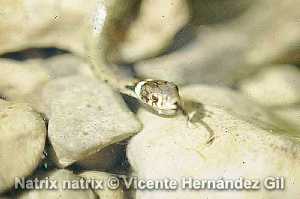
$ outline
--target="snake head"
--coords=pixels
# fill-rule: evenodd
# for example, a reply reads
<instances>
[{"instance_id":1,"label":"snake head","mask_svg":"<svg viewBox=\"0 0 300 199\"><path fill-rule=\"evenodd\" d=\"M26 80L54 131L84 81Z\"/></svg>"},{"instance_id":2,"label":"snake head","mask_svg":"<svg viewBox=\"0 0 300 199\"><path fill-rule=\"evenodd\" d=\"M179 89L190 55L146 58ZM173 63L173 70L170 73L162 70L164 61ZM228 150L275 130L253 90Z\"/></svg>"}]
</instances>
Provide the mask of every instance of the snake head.
<instances>
[{"instance_id":1,"label":"snake head","mask_svg":"<svg viewBox=\"0 0 300 199\"><path fill-rule=\"evenodd\" d=\"M141 102L149 107L159 114L162 115L167 115L169 116L176 115L178 108L179 110L180 98L178 88L174 83L166 81L161 80L157 80L147 79L148 80L143 80L138 82L135 87L135 92L137 96L137 97Z\"/></svg>"}]
</instances>

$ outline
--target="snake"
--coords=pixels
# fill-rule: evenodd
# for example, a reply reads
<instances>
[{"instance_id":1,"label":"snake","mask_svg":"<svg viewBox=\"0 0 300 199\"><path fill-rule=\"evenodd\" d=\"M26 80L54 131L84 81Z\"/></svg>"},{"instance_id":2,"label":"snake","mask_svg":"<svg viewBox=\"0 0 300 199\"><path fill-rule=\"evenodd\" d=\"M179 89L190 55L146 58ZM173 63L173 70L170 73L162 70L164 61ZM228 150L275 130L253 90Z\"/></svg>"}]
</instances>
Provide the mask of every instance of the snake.
<instances>
[{"instance_id":1,"label":"snake","mask_svg":"<svg viewBox=\"0 0 300 199\"><path fill-rule=\"evenodd\" d=\"M204 112L197 108L199 104L195 104L195 102L183 101L180 95L178 86L173 82L156 79L141 79L127 75L121 70L119 65L115 64L110 59L118 47L111 35L117 34L113 31L118 31L120 26L120 21L128 16L134 3L136 3L136 0L130 1L125 4L123 0L108 0L110 1L100 0L97 6L88 29L90 30L87 38L87 56L90 62L90 65L95 77L107 83L117 91L128 96L135 98L138 102L151 111L162 117L171 117L176 116L180 113L186 116L188 127L190 127L196 123L200 123L206 128L210 135L207 143L212 143L215 137L213 131L202 120ZM119 5L123 3L123 7Z\"/></svg>"},{"instance_id":2,"label":"snake","mask_svg":"<svg viewBox=\"0 0 300 199\"><path fill-rule=\"evenodd\" d=\"M98 4L92 17L89 29L89 33L87 36L87 56L90 62L90 65L95 77L104 81L117 91L121 93L132 97L139 101L143 105L149 109L162 116L173 116L177 114L181 107L182 103L179 93L178 87L175 83L163 80L149 79L140 79L124 74L119 65L113 63L110 59L112 52L115 52L118 47L111 35L115 35L114 31L118 31L120 27L120 20L126 18L127 15L135 1L130 1L132 4L124 4L123 0L104 1L102 0ZM121 2L125 6L120 6Z\"/></svg>"}]
</instances>

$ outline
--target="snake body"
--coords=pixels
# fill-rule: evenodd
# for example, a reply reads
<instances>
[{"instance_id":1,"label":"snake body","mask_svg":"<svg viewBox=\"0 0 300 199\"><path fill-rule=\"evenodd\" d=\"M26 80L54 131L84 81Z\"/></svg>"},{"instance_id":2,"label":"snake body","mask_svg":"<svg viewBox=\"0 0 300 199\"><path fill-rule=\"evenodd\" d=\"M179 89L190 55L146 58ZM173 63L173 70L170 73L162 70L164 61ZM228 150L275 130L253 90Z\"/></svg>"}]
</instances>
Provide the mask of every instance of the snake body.
<instances>
[{"instance_id":1,"label":"snake body","mask_svg":"<svg viewBox=\"0 0 300 199\"><path fill-rule=\"evenodd\" d=\"M116 90L121 93L135 98L141 103L155 112L160 115L175 115L181 104L178 88L174 83L162 80L155 80L149 79L141 80L125 74L120 69L120 67L110 61L111 53L116 51L117 47L114 43L111 35L114 35L114 30L117 30L120 25L120 21L125 18L134 3L134 1L130 4L123 5L121 11L119 4L124 4L123 0L114 0L114 2L102 0L99 3L91 20L89 30L87 37L88 58L89 58L92 69L96 77L106 82ZM133 87L135 89L129 89L129 87Z\"/></svg>"}]
</instances>

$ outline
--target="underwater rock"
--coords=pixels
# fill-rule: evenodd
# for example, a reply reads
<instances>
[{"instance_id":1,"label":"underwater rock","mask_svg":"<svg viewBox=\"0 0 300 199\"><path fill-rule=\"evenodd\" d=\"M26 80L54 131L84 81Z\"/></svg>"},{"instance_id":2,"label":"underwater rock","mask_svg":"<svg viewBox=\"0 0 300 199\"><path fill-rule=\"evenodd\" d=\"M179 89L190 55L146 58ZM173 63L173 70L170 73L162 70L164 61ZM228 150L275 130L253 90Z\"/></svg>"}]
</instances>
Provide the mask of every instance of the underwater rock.
<instances>
[{"instance_id":1,"label":"underwater rock","mask_svg":"<svg viewBox=\"0 0 300 199\"><path fill-rule=\"evenodd\" d=\"M182 85L200 83L220 85L233 85L237 79L239 79L251 72L255 71L257 67L243 66L244 58L244 49L247 48L248 40L244 35L236 31L219 29L209 28L202 30L196 38L185 46L172 53L151 59L139 62L134 66L138 76L143 78L162 79L172 81Z\"/></svg>"},{"instance_id":2,"label":"underwater rock","mask_svg":"<svg viewBox=\"0 0 300 199\"><path fill-rule=\"evenodd\" d=\"M37 178L41 181L47 179L50 181L55 182L55 188L54 190L47 188L49 189L38 189L26 191L20 194L21 195L17 198L24 199L32 199L36 198L51 199L55 198L64 199L71 199L69 198L76 199L97 199L97 197L89 187L85 187L85 183L83 183L84 187L82 187L76 186L83 180L82 177L81 177L74 174L70 171L66 170L57 170L45 174L41 177Z\"/></svg>"},{"instance_id":3,"label":"underwater rock","mask_svg":"<svg viewBox=\"0 0 300 199\"><path fill-rule=\"evenodd\" d=\"M79 57L72 54L62 54L64 55L60 55L49 58L45 60L39 60L40 65L46 70L48 74L50 79L55 79L57 78L70 76L77 75L84 75L92 77L92 73L91 69L89 65L86 61Z\"/></svg>"},{"instance_id":4,"label":"underwater rock","mask_svg":"<svg viewBox=\"0 0 300 199\"><path fill-rule=\"evenodd\" d=\"M62 54L64 55L59 55L46 59L38 59L30 60L30 64L31 63L38 65L44 70L46 71L48 77L48 81L59 78L77 75L89 77L94 78L93 73L88 63L81 58L76 56L72 54ZM46 84L47 83L43 83L38 90L37 89L29 95L25 96L23 100L29 103L37 110L42 113L46 113L46 109L45 104L42 98L43 89Z\"/></svg>"},{"instance_id":5,"label":"underwater rock","mask_svg":"<svg viewBox=\"0 0 300 199\"><path fill-rule=\"evenodd\" d=\"M300 40L300 31L299 20L300 14L299 12L300 2L296 0L287 0L285 1L277 0L259 1L255 4L238 20L234 21L232 28L237 28L244 34L248 35L249 41L248 49L245 55L246 65L264 66L274 63L297 63L299 59L300 46L299 48Z\"/></svg>"},{"instance_id":6,"label":"underwater rock","mask_svg":"<svg viewBox=\"0 0 300 199\"><path fill-rule=\"evenodd\" d=\"M281 124L273 114L269 110L262 106L261 106L246 96L239 92L226 87L220 87L216 86L193 84L195 85L191 85L183 87L180 92L182 96L183 100L187 101L187 105L189 101L195 101L205 105L209 105L220 108L227 111L229 113L235 115L239 118L249 122L254 123L262 128L266 127L267 128L284 129Z\"/></svg>"},{"instance_id":7,"label":"underwater rock","mask_svg":"<svg viewBox=\"0 0 300 199\"><path fill-rule=\"evenodd\" d=\"M300 102L300 70L294 66L288 65L278 65L262 69L259 73L254 76L242 81L239 86L241 91L251 98L265 106L284 106L294 104Z\"/></svg>"},{"instance_id":8,"label":"underwater rock","mask_svg":"<svg viewBox=\"0 0 300 199\"><path fill-rule=\"evenodd\" d=\"M296 106L284 107L276 109L273 110L273 111L277 116L283 120L292 127L295 127L300 140L300 106L294 105Z\"/></svg>"},{"instance_id":9,"label":"underwater rock","mask_svg":"<svg viewBox=\"0 0 300 199\"><path fill-rule=\"evenodd\" d=\"M15 177L28 177L38 165L42 157L46 136L46 127L43 118L37 113L27 104L9 102L0 100L0 160L0 193L8 189L15 184Z\"/></svg>"},{"instance_id":10,"label":"underwater rock","mask_svg":"<svg viewBox=\"0 0 300 199\"><path fill-rule=\"evenodd\" d=\"M3 0L5 1L1 1L0 26L0 32L1 36L0 41L1 45L0 49L0 53L12 52L28 48L49 47L54 47L69 50L78 54L84 54L85 50L84 43L84 36L86 33L86 25L90 19L96 4L96 0L92 0L87 3L83 0L76 0L71 2L67 0L46 0L42 1L36 0L12 1Z\"/></svg>"},{"instance_id":11,"label":"underwater rock","mask_svg":"<svg viewBox=\"0 0 300 199\"><path fill-rule=\"evenodd\" d=\"M101 150L105 147L123 140L135 134L141 129L141 125L134 115L125 104L121 97L103 82L85 77L76 76L57 79L50 82L43 91L43 98L47 103L48 111L46 111L49 118L48 136L53 148L57 163L61 167L65 167L79 160L86 158L92 154Z\"/></svg>"},{"instance_id":12,"label":"underwater rock","mask_svg":"<svg viewBox=\"0 0 300 199\"><path fill-rule=\"evenodd\" d=\"M247 108L257 109L254 103L250 105L248 101L241 98L237 101L231 102L233 98L225 91L217 96L212 95L213 89L207 94L204 89L194 90L186 89L182 95L183 99L188 98L190 104L189 111L194 111L189 123L183 114L172 118L163 118L143 109L139 110L138 115L144 126L142 131L131 139L127 149L128 159L138 177L142 179L158 180L167 178L176 180L179 186L177 190L170 191L154 190L138 190L135 197L139 199L178 198L201 199L212 198L230 198L234 199L263 198L267 199L292 198L300 193L298 188L300 184L300 143L286 131L275 128L267 123L244 119L248 113ZM254 180L260 180L261 189L254 191L241 190L237 191L213 191L206 188L198 190L182 189L184 177L198 179L237 179L241 177ZM270 176L285 176L285 190L268 191L264 185L264 180ZM215 101L205 100L205 96L217 97ZM228 108L237 104L233 111ZM250 117L256 114L249 112ZM188 94L188 90L194 92Z\"/></svg>"},{"instance_id":13,"label":"underwater rock","mask_svg":"<svg viewBox=\"0 0 300 199\"><path fill-rule=\"evenodd\" d=\"M87 180L95 180L99 182L103 182L103 189L94 189L95 193L97 194L99 198L110 199L124 199L126 198L122 189L122 187L120 184L119 188L113 189L108 186L109 181L113 178L115 178L118 176L114 176L108 173L93 171L87 171L82 173L79 175L83 177Z\"/></svg>"},{"instance_id":14,"label":"underwater rock","mask_svg":"<svg viewBox=\"0 0 300 199\"><path fill-rule=\"evenodd\" d=\"M8 59L0 59L0 64L1 68L0 75L1 80L0 85L0 95L10 100L29 103L34 109L40 112L45 113L45 104L41 98L41 94L44 87L49 81L53 79L75 75L80 75L89 77L93 77L93 73L89 65L85 61L74 55L68 54L55 56L47 59L30 59L26 61L16 61Z\"/></svg>"},{"instance_id":15,"label":"underwater rock","mask_svg":"<svg viewBox=\"0 0 300 199\"><path fill-rule=\"evenodd\" d=\"M125 151L124 147L125 145L121 143L117 143L112 145L111 145L92 155L84 159L77 162L75 164L86 170L94 170L103 171L110 170L116 166L118 162L119 164L122 158L122 152Z\"/></svg>"},{"instance_id":16,"label":"underwater rock","mask_svg":"<svg viewBox=\"0 0 300 199\"><path fill-rule=\"evenodd\" d=\"M0 69L1 67L0 74L0 93L5 97L12 100L21 100L32 93L40 88L44 84L49 80L47 71L42 68L39 64L33 61L22 62L5 59L0 59Z\"/></svg>"},{"instance_id":17,"label":"underwater rock","mask_svg":"<svg viewBox=\"0 0 300 199\"><path fill-rule=\"evenodd\" d=\"M201 83L233 86L238 81L257 71L262 67L275 62L286 63L298 63L299 57L300 31L300 27L298 23L300 15L299 12L299 2L296 0L290 0L284 1L278 0L262 1L251 1L251 5L241 15L225 21L218 20L219 24L201 23L196 33L197 36L181 48L174 52L152 59L146 60L136 64L135 69L138 77L169 80L184 85L188 84ZM211 3L212 7L207 6L207 11L213 16L214 6L214 2L201 2L196 4L203 6L201 9L197 9L197 7L192 5L192 9L199 11L204 8L203 4L207 4ZM217 18L223 15L215 12ZM233 1L226 1L226 6L231 3ZM230 12L222 7L222 11ZM241 6L240 2L234 4Z\"/></svg>"},{"instance_id":18,"label":"underwater rock","mask_svg":"<svg viewBox=\"0 0 300 199\"><path fill-rule=\"evenodd\" d=\"M121 44L119 48L119 61L128 62L132 63L133 62L160 54L171 43L174 38L175 34L189 21L190 15L188 5L186 0L167 0L163 1L155 0L143 0L139 9L137 18L132 23L129 28L124 41Z\"/></svg>"},{"instance_id":19,"label":"underwater rock","mask_svg":"<svg viewBox=\"0 0 300 199\"><path fill-rule=\"evenodd\" d=\"M192 24L196 26L207 24L214 25L226 23L231 21L247 12L251 6L255 5L261 0L231 0L223 1L213 0L205 2L206 1L191 0L189 1L188 1L191 11L191 17L192 15L191 24Z\"/></svg>"},{"instance_id":20,"label":"underwater rock","mask_svg":"<svg viewBox=\"0 0 300 199\"><path fill-rule=\"evenodd\" d=\"M11 1L4 0L0 2L1 6L0 19L0 54L17 51L29 48L33 48L54 47L67 50L90 59L89 49L100 49L99 58L102 62L111 61L131 62L138 59L143 59L158 54L170 44L174 36L187 22L189 18L189 12L187 2L183 0L152 1L146 0L92 0L87 3L83 0L70 1L66 0L47 0L41 1L37 0Z\"/></svg>"}]
</instances>

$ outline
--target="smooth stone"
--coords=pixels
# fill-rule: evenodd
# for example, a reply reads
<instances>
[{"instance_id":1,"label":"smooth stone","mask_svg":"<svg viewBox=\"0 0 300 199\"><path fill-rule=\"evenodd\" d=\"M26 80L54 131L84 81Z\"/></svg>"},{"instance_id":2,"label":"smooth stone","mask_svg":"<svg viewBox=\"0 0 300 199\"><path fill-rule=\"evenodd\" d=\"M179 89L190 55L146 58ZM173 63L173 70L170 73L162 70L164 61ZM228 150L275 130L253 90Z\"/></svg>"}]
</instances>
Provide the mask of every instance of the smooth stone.
<instances>
[{"instance_id":1,"label":"smooth stone","mask_svg":"<svg viewBox=\"0 0 300 199\"><path fill-rule=\"evenodd\" d=\"M120 44L119 49L119 61L132 63L141 60L161 54L170 44L173 40L177 32L181 29L188 23L190 14L188 2L184 0L167 0L163 1L157 0L142 0L138 11L138 15L136 19L131 24L129 29L126 34L125 40Z\"/></svg>"},{"instance_id":2,"label":"smooth stone","mask_svg":"<svg viewBox=\"0 0 300 199\"><path fill-rule=\"evenodd\" d=\"M79 176L78 176L67 170L58 170L48 173L44 174L43 177L38 178L41 180L46 179L47 177L51 180L56 182L58 190L41 189L43 190L33 190L27 191L21 194L18 198L23 199L34 199L38 198L45 199L59 199L71 199L69 198L76 199L97 199L97 197L90 188L85 187L81 189L77 189L74 184L74 189L74 190L64 188L63 186L64 182L71 182L71 183L75 184L79 182L83 178Z\"/></svg>"},{"instance_id":3,"label":"smooth stone","mask_svg":"<svg viewBox=\"0 0 300 199\"><path fill-rule=\"evenodd\" d=\"M46 0L42 1L36 0L26 0L22 2L16 1L9 1L1 4L2 11L0 17L0 32L1 36L0 40L1 44L0 49L0 54L11 52L19 51L24 49L33 48L54 47L71 51L81 55L85 53L84 36L86 31L85 24L89 21L94 9L95 9L97 0L92 0L87 4L82 0L71 1L65 0Z\"/></svg>"},{"instance_id":4,"label":"smooth stone","mask_svg":"<svg viewBox=\"0 0 300 199\"><path fill-rule=\"evenodd\" d=\"M19 101L24 101L31 104L36 110L42 113L46 113L46 106L42 97L43 90L45 85L51 80L63 77L78 75L80 75L94 78L93 77L93 73L88 63L81 58L72 54L63 54L59 55L46 59L34 59L29 61L33 65L39 66L36 71L43 70L47 75L48 79L44 82L36 85L37 89L26 95L22 97ZM25 67L27 66L22 66Z\"/></svg>"},{"instance_id":5,"label":"smooth stone","mask_svg":"<svg viewBox=\"0 0 300 199\"><path fill-rule=\"evenodd\" d=\"M47 71L42 68L37 62L33 61L20 62L7 59L0 59L0 68L1 66L0 75L0 94L9 99L14 100L21 100L35 91L48 81L49 77Z\"/></svg>"},{"instance_id":6,"label":"smooth stone","mask_svg":"<svg viewBox=\"0 0 300 199\"><path fill-rule=\"evenodd\" d=\"M53 79L70 76L77 75L84 75L92 77L92 73L91 69L89 65L86 61L79 57L75 55L71 54L61 54L63 55L58 55L47 59L45 60L38 60L40 61L40 65L47 71L50 78Z\"/></svg>"},{"instance_id":7,"label":"smooth stone","mask_svg":"<svg viewBox=\"0 0 300 199\"><path fill-rule=\"evenodd\" d=\"M208 85L195 84L180 88L180 93L184 101L187 101L187 106L189 101L195 101L202 104L214 106L226 110L228 113L236 115L240 119L254 123L262 128L267 128L282 129L282 123L267 109L241 93L235 90L225 87L212 86Z\"/></svg>"},{"instance_id":8,"label":"smooth stone","mask_svg":"<svg viewBox=\"0 0 300 199\"><path fill-rule=\"evenodd\" d=\"M135 134L141 129L141 125L132 112L128 108L121 97L113 90L109 86L103 82L85 77L75 76L58 79L51 81L45 88L43 92L48 109L47 114L49 118L48 136L54 151L57 164L61 167L65 167L79 160L84 159L110 145L121 141Z\"/></svg>"},{"instance_id":9,"label":"smooth stone","mask_svg":"<svg viewBox=\"0 0 300 199\"><path fill-rule=\"evenodd\" d=\"M299 137L300 137L300 106L292 106L290 107L284 107L273 110L273 111L279 118L283 120L289 125L295 128Z\"/></svg>"},{"instance_id":10,"label":"smooth stone","mask_svg":"<svg viewBox=\"0 0 300 199\"><path fill-rule=\"evenodd\" d=\"M75 75L83 75L92 76L92 73L88 65L80 58L70 54L65 54L56 56L46 59L32 59L25 61L17 61L6 59L0 59L0 64L3 68L0 72L0 76L2 80L0 83L0 95L8 99L20 102L24 102L29 103L36 111L44 113L45 109L43 101L41 98L41 94L43 87L50 79L54 79L60 77Z\"/></svg>"},{"instance_id":11,"label":"smooth stone","mask_svg":"<svg viewBox=\"0 0 300 199\"><path fill-rule=\"evenodd\" d=\"M30 106L26 104L9 102L0 100L0 160L0 193L7 190L14 185L15 179L17 177L26 177L31 174L38 165L42 157L46 136L46 128L45 123L41 115L35 112Z\"/></svg>"},{"instance_id":12,"label":"smooth stone","mask_svg":"<svg viewBox=\"0 0 300 199\"><path fill-rule=\"evenodd\" d=\"M204 29L199 33L197 37L190 42L185 46L171 53L136 63L134 68L138 76L144 78L168 80L180 85L195 84L201 83L219 85L233 85L237 80L254 71L257 70L257 67L247 66L243 66L244 59L243 54L248 42L246 36L238 32L234 32L230 30Z\"/></svg>"},{"instance_id":13,"label":"smooth stone","mask_svg":"<svg viewBox=\"0 0 300 199\"><path fill-rule=\"evenodd\" d=\"M105 189L94 189L95 193L97 194L99 198L108 199L124 199L126 198L121 184L120 184L119 188L113 189L109 188L107 184L112 177L118 177L111 174L103 172L91 171L87 171L82 173L79 175L83 177L87 180L95 180L99 182L103 182L104 187L103 188Z\"/></svg>"},{"instance_id":14,"label":"smooth stone","mask_svg":"<svg viewBox=\"0 0 300 199\"><path fill-rule=\"evenodd\" d=\"M81 169L88 170L106 171L115 168L122 159L123 155L123 151L125 151L125 145L121 143L117 143L107 147L96 153L91 155L84 159L77 162L76 163Z\"/></svg>"},{"instance_id":15,"label":"smooth stone","mask_svg":"<svg viewBox=\"0 0 300 199\"><path fill-rule=\"evenodd\" d=\"M127 149L128 159L134 171L140 179L159 179L170 178L179 181L184 177L193 177L197 179L217 179L221 177L228 179L237 179L241 176L248 179L258 179L262 180L270 176L284 176L286 189L282 191L270 191L263 188L257 191L218 191L204 190L196 191L189 190L163 191L159 190L149 191L137 191L136 199L175 199L186 198L193 199L222 198L240 199L259 198L269 199L292 198L300 193L299 189L300 183L300 142L294 138L293 133L278 129L271 124L263 121L261 116L256 120L250 118L256 115L254 110L259 110L260 114L266 114L254 103L249 103L246 97L245 100L237 94L233 94L229 91L215 88L215 89L203 86L192 86L182 89L182 98L190 100L190 108L196 112L191 119L192 124L188 124L186 116L181 115L171 118L160 117L144 109L139 109L138 116L144 125L143 130L131 139Z\"/></svg>"},{"instance_id":16,"label":"smooth stone","mask_svg":"<svg viewBox=\"0 0 300 199\"><path fill-rule=\"evenodd\" d=\"M195 18L201 26L195 31L197 35L196 39L192 39L179 49L155 58L141 61L134 66L138 77L169 80L179 84L185 85L199 83L223 85L235 86L236 82L252 74L257 71L263 66L274 63L298 63L298 59L300 39L300 27L298 23L299 15L299 3L294 0L283 1L279 0L272 0L272 2L264 1L246 1L240 2L228 1L224 2L218 1L211 1L207 2L197 1L192 1L190 7L195 13ZM228 13L226 7L230 7L230 12L231 20L228 20ZM244 10L239 14L232 16L239 9ZM219 17L216 24L208 20L214 20ZM219 12L220 7L222 11L226 11L226 14ZM200 12L205 9L208 13ZM214 18L205 18L211 16L212 14Z\"/></svg>"},{"instance_id":17,"label":"smooth stone","mask_svg":"<svg viewBox=\"0 0 300 199\"><path fill-rule=\"evenodd\" d=\"M294 66L290 65L278 65L262 69L259 73L241 82L239 87L241 91L258 102L265 106L284 106L289 105L300 102L300 70Z\"/></svg>"}]
</instances>

